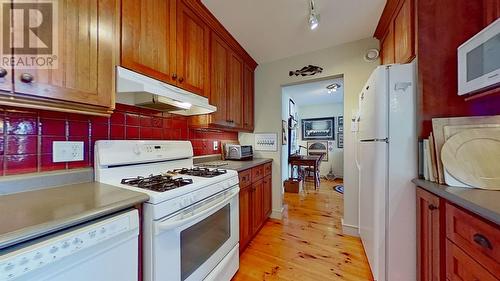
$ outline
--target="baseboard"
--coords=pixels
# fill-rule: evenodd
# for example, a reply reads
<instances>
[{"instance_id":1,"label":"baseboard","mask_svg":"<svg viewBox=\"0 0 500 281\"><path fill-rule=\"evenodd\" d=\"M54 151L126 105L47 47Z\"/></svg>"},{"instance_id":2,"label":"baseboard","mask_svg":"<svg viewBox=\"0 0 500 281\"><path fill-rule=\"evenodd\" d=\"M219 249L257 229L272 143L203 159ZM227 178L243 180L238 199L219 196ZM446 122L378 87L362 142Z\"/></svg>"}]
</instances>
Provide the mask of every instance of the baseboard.
<instances>
[{"instance_id":1,"label":"baseboard","mask_svg":"<svg viewBox=\"0 0 500 281\"><path fill-rule=\"evenodd\" d=\"M345 224L343 218L341 219L342 229L343 234L349 235L352 236L359 237L359 230L358 226L347 224Z\"/></svg>"},{"instance_id":2,"label":"baseboard","mask_svg":"<svg viewBox=\"0 0 500 281\"><path fill-rule=\"evenodd\" d=\"M279 210L273 209L271 213L270 218L281 220L282 218L284 207L283 207Z\"/></svg>"}]
</instances>

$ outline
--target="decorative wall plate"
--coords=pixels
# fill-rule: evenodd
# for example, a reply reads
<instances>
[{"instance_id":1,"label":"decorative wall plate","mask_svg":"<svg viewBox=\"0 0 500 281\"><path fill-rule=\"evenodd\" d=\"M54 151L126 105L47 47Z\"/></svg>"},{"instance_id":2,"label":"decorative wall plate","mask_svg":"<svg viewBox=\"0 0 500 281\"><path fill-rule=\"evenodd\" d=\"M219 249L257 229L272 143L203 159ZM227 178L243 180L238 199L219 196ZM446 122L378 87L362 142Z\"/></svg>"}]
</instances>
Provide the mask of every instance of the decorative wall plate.
<instances>
[{"instance_id":1,"label":"decorative wall plate","mask_svg":"<svg viewBox=\"0 0 500 281\"><path fill-rule=\"evenodd\" d=\"M480 128L476 129L465 130L453 136L445 142L442 148L441 155L444 168L453 178L467 185L478 188L485 189L500 190L500 166L498 162L500 158L500 128Z\"/></svg>"}]
</instances>

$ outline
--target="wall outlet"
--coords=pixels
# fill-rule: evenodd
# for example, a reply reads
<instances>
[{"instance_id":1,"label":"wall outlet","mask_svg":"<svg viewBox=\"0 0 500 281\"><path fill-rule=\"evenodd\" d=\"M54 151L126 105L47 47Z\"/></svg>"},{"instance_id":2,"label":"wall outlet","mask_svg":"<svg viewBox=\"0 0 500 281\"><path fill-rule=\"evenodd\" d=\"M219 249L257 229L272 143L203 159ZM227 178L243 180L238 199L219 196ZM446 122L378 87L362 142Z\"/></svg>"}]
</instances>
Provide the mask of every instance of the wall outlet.
<instances>
[{"instance_id":1,"label":"wall outlet","mask_svg":"<svg viewBox=\"0 0 500 281\"><path fill-rule=\"evenodd\" d=\"M76 141L53 141L53 162L67 162L80 161L84 160L84 142Z\"/></svg>"},{"instance_id":2,"label":"wall outlet","mask_svg":"<svg viewBox=\"0 0 500 281\"><path fill-rule=\"evenodd\" d=\"M213 150L216 151L218 150L218 141L213 141Z\"/></svg>"}]
</instances>

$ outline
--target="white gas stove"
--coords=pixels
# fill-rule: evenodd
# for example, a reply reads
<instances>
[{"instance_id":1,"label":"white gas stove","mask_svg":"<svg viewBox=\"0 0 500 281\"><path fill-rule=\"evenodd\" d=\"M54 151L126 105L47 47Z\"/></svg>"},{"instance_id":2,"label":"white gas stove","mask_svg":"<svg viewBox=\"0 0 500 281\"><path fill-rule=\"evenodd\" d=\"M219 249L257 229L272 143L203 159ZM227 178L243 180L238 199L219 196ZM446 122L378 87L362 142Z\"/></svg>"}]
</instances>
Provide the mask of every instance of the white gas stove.
<instances>
[{"instance_id":1,"label":"white gas stove","mask_svg":"<svg viewBox=\"0 0 500 281\"><path fill-rule=\"evenodd\" d=\"M191 143L186 141L122 141L97 141L95 147L95 179L100 182L148 194L150 198L144 206L144 279L148 281L171 280L230 280L238 268L239 211L238 192L239 192L237 171L212 168L193 167L193 151Z\"/></svg>"}]
</instances>

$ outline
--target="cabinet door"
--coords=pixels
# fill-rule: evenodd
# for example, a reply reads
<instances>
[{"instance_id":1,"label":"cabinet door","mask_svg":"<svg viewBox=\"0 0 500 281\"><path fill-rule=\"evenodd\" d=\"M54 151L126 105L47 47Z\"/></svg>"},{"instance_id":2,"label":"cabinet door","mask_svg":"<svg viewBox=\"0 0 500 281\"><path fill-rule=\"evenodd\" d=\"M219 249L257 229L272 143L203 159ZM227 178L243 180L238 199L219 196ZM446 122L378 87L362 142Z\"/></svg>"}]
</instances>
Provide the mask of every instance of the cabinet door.
<instances>
[{"instance_id":1,"label":"cabinet door","mask_svg":"<svg viewBox=\"0 0 500 281\"><path fill-rule=\"evenodd\" d=\"M254 131L254 72L252 68L245 64L243 71L243 128L247 130Z\"/></svg>"},{"instance_id":2,"label":"cabinet door","mask_svg":"<svg viewBox=\"0 0 500 281\"><path fill-rule=\"evenodd\" d=\"M394 55L396 63L405 63L409 62L413 59L414 55L414 44L413 40L414 36L414 19L413 15L414 11L414 0L405 0L402 5L394 20Z\"/></svg>"},{"instance_id":3,"label":"cabinet door","mask_svg":"<svg viewBox=\"0 0 500 281\"><path fill-rule=\"evenodd\" d=\"M393 23L391 22L386 35L382 41L381 44L382 60L382 64L390 64L394 63L395 59L394 54L394 32Z\"/></svg>"},{"instance_id":4,"label":"cabinet door","mask_svg":"<svg viewBox=\"0 0 500 281\"><path fill-rule=\"evenodd\" d=\"M58 15L53 32L57 32L57 40L51 44L57 57L54 63L58 65L51 69L16 69L14 79L14 89L17 93L78 103L87 104L109 108L114 107L115 51L115 36L118 30L116 23L117 12L115 0L69 1L54 1ZM43 44L47 46L46 42L30 36L29 43L37 45ZM22 17L23 13L14 13L14 26L24 19L16 19L17 15ZM46 55L46 49L40 48L36 51L36 55ZM23 55L21 50L14 48L13 55ZM15 33L24 31L14 27L14 37L22 35ZM14 5L23 2L14 1Z\"/></svg>"},{"instance_id":5,"label":"cabinet door","mask_svg":"<svg viewBox=\"0 0 500 281\"><path fill-rule=\"evenodd\" d=\"M2 63L1 67L0 68L0 92L11 93L13 89L12 84L12 77L13 69L7 64ZM11 49L9 49L8 54L2 54L0 55L3 61L5 55L7 57L10 55ZM0 22L4 23L3 13L0 13Z\"/></svg>"},{"instance_id":6,"label":"cabinet door","mask_svg":"<svg viewBox=\"0 0 500 281\"><path fill-rule=\"evenodd\" d=\"M0 92L11 93L13 88L12 85L12 69L8 67L0 67Z\"/></svg>"},{"instance_id":7,"label":"cabinet door","mask_svg":"<svg viewBox=\"0 0 500 281\"><path fill-rule=\"evenodd\" d=\"M226 124L227 116L227 104L226 102L228 97L227 93L228 79L228 69L229 47L217 34L213 33L211 35L211 82L210 103L217 107L217 111L212 114L213 123Z\"/></svg>"},{"instance_id":8,"label":"cabinet door","mask_svg":"<svg viewBox=\"0 0 500 281\"><path fill-rule=\"evenodd\" d=\"M168 83L175 83L177 76L175 72L176 42L175 34L176 32L176 26L175 9L177 1L173 0L122 0L121 27L121 66Z\"/></svg>"},{"instance_id":9,"label":"cabinet door","mask_svg":"<svg viewBox=\"0 0 500 281\"><path fill-rule=\"evenodd\" d=\"M263 220L262 209L263 211L263 199L264 183L263 179L262 179L253 183L252 187L253 187L252 199L253 225L253 233L255 234L258 230L262 224Z\"/></svg>"},{"instance_id":10,"label":"cabinet door","mask_svg":"<svg viewBox=\"0 0 500 281\"><path fill-rule=\"evenodd\" d=\"M252 208L252 186L248 186L240 189L239 196L239 222L240 230L239 228L240 234L240 252L242 252L252 237L253 233Z\"/></svg>"},{"instance_id":11,"label":"cabinet door","mask_svg":"<svg viewBox=\"0 0 500 281\"><path fill-rule=\"evenodd\" d=\"M442 273L440 269L440 265L441 261L440 257L441 253L440 249L441 245L440 228L441 221L440 216L440 206L439 197L436 196L419 188L417 190L417 263L418 281L435 281L442 280L440 277Z\"/></svg>"},{"instance_id":12,"label":"cabinet door","mask_svg":"<svg viewBox=\"0 0 500 281\"><path fill-rule=\"evenodd\" d=\"M228 75L228 102L227 106L228 114L228 121L230 125L238 128L242 127L242 117L243 85L243 61L240 56L233 52L230 52L229 58Z\"/></svg>"},{"instance_id":13,"label":"cabinet door","mask_svg":"<svg viewBox=\"0 0 500 281\"><path fill-rule=\"evenodd\" d=\"M209 41L210 32L208 27L198 15L182 1L178 1L177 5L177 64L178 86L194 93L204 96L208 96L209 50L210 39Z\"/></svg>"},{"instance_id":14,"label":"cabinet door","mask_svg":"<svg viewBox=\"0 0 500 281\"><path fill-rule=\"evenodd\" d=\"M263 220L266 220L269 216L271 212L272 208L272 177L269 175L264 178L263 187Z\"/></svg>"}]
</instances>

